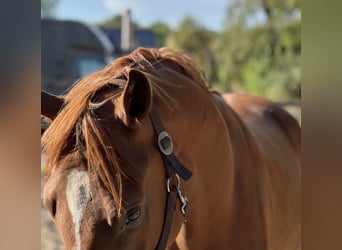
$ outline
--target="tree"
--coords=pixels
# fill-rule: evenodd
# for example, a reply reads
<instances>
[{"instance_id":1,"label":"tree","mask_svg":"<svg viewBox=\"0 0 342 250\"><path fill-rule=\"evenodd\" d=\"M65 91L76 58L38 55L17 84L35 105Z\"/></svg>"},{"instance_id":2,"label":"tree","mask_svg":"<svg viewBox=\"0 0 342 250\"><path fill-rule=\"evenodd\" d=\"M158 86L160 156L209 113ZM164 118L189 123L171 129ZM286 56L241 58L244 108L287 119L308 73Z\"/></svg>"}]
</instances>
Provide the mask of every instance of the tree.
<instances>
[{"instance_id":1,"label":"tree","mask_svg":"<svg viewBox=\"0 0 342 250\"><path fill-rule=\"evenodd\" d=\"M224 31L220 35L215 43L214 52L218 67L218 80L223 83L226 90L238 90L252 92L256 94L263 95L269 98L286 100L292 98L300 97L300 84L301 80L300 65L300 57L301 49L300 40L301 26L299 0L293 0L283 1L277 0L245 0L241 1L237 1L227 8L227 17Z\"/></svg>"},{"instance_id":2,"label":"tree","mask_svg":"<svg viewBox=\"0 0 342 250\"><path fill-rule=\"evenodd\" d=\"M166 40L171 31L171 30L167 24L160 22L155 22L157 23L153 23L150 27L151 30L155 33L156 37L157 46L160 47L164 47L166 43Z\"/></svg>"},{"instance_id":3,"label":"tree","mask_svg":"<svg viewBox=\"0 0 342 250\"><path fill-rule=\"evenodd\" d=\"M54 16L54 12L58 3L58 0L41 0L41 16L44 17L52 17Z\"/></svg>"},{"instance_id":4,"label":"tree","mask_svg":"<svg viewBox=\"0 0 342 250\"><path fill-rule=\"evenodd\" d=\"M121 28L121 15L116 15L111 18L107 20L106 20L99 24L99 26L106 28Z\"/></svg>"},{"instance_id":5,"label":"tree","mask_svg":"<svg viewBox=\"0 0 342 250\"><path fill-rule=\"evenodd\" d=\"M116 15L98 24L100 27L107 28L121 28L122 20L122 16L120 15ZM133 21L132 20L132 24L134 29L138 29L142 27L137 23Z\"/></svg>"},{"instance_id":6,"label":"tree","mask_svg":"<svg viewBox=\"0 0 342 250\"><path fill-rule=\"evenodd\" d=\"M173 48L183 50L193 55L199 62L203 67L206 74L210 83L215 79L214 63L214 59L211 48L212 42L216 36L216 33L205 28L199 23L194 19L190 17L185 17L181 22L179 26L175 32L171 33L167 40L166 46Z\"/></svg>"}]
</instances>

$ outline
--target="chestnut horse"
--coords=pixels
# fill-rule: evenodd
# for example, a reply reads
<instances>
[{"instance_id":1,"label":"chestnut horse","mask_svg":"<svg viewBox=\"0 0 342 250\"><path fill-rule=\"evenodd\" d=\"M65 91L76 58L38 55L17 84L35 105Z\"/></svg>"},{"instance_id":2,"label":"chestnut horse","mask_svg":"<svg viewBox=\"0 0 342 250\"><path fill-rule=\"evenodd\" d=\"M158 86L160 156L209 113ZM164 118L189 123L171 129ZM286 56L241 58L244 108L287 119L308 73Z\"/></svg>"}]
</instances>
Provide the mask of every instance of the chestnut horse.
<instances>
[{"instance_id":1,"label":"chestnut horse","mask_svg":"<svg viewBox=\"0 0 342 250\"><path fill-rule=\"evenodd\" d=\"M286 112L271 102L264 99L244 94L221 95L208 89L205 78L192 59L184 53L165 49L147 49L139 48L128 55L120 58L105 68L80 80L67 95L58 97L42 92L42 114L53 120L42 139L43 149L47 157L48 172L43 192L44 204L50 212L68 250L107 249L178 249L289 250L300 249L300 128L297 122Z\"/></svg>"}]
</instances>

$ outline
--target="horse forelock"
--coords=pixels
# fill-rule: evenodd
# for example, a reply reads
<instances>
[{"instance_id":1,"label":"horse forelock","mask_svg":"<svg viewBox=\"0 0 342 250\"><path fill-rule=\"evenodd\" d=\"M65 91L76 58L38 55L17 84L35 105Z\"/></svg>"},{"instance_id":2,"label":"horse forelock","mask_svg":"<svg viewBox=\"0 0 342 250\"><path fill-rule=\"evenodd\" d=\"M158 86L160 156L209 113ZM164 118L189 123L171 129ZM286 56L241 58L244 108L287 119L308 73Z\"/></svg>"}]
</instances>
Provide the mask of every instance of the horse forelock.
<instances>
[{"instance_id":1,"label":"horse forelock","mask_svg":"<svg viewBox=\"0 0 342 250\"><path fill-rule=\"evenodd\" d=\"M199 69L197 65L193 59L184 53L174 51L166 49L146 49L140 48L128 55L117 59L114 63L107 66L102 70L94 73L80 80L70 91L65 97L66 105L43 135L42 142L43 150L46 151L48 171L46 180L49 178L52 168L58 166L58 162L66 155L73 152L86 156L87 161L88 171L95 171L101 181L111 194L114 200L115 208L119 217L122 210L122 184L124 178L134 180L134 176L130 176L131 171L122 169L118 161L119 157L115 148L109 137L110 130L101 124L94 110L102 106L110 98L97 100L103 88L113 89L110 97L115 99L120 96L123 90L122 80L128 80L129 69L137 69L143 72L149 80L152 88L154 98L164 103L167 107L172 108L177 102L165 91L164 86L167 85L179 86L186 81L191 81L196 83L205 91L209 93L204 75Z\"/></svg>"}]
</instances>

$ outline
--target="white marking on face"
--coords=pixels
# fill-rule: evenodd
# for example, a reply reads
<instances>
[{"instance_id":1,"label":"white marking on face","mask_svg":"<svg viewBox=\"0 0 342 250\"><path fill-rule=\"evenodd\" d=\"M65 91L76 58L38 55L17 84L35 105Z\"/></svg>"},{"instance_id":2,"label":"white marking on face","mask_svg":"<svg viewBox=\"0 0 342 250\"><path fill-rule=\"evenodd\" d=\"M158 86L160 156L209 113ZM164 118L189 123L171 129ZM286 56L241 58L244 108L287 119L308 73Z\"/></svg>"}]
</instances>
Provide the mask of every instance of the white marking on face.
<instances>
[{"instance_id":1,"label":"white marking on face","mask_svg":"<svg viewBox=\"0 0 342 250\"><path fill-rule=\"evenodd\" d=\"M89 179L87 172L73 169L68 176L67 182L66 193L68 205L69 209L71 213L74 225L75 235L75 245L73 249L77 250L81 250L80 227L83 215L83 210L90 198L90 194Z\"/></svg>"}]
</instances>

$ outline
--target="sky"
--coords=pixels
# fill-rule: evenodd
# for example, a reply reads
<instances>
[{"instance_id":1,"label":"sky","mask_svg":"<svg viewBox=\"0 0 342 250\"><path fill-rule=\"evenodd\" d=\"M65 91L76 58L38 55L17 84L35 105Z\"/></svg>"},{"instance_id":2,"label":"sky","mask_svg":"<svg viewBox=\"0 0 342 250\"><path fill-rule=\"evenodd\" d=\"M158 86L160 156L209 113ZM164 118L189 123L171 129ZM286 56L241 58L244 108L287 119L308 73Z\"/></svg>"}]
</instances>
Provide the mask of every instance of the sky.
<instances>
[{"instance_id":1,"label":"sky","mask_svg":"<svg viewBox=\"0 0 342 250\"><path fill-rule=\"evenodd\" d=\"M139 24L144 26L148 26L153 23L159 21L167 23L172 28L176 28L185 16L190 16L194 18L205 27L214 30L218 31L222 30L227 7L233 0L153 0L59 0L55 13L56 18L60 19L77 20L94 24L107 20L115 15L119 15L129 8L131 9L132 15L132 19Z\"/></svg>"}]
</instances>

